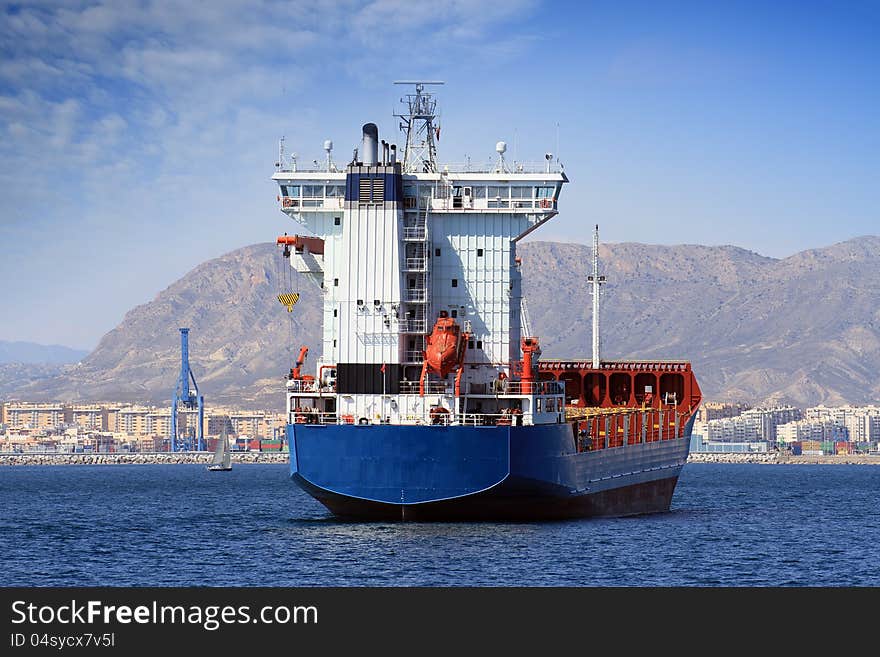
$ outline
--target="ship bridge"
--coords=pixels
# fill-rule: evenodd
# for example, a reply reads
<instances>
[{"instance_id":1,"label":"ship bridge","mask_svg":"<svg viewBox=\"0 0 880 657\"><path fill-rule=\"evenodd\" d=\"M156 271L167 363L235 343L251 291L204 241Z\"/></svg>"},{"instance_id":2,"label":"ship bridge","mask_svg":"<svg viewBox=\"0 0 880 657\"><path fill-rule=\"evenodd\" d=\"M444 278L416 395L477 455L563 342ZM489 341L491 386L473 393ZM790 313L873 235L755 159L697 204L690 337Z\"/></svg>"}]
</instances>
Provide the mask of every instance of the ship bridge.
<instances>
[{"instance_id":1,"label":"ship bridge","mask_svg":"<svg viewBox=\"0 0 880 657\"><path fill-rule=\"evenodd\" d=\"M411 211L421 209L436 213L464 212L513 213L519 215L533 215L531 219L536 225L557 214L557 204L562 184L569 181L563 171L549 171L501 173L494 171L457 170L444 168L442 173L402 174L404 209ZM343 211L345 207L346 174L342 172L311 170L279 170L271 177L279 186L278 202L281 210L306 228L321 220L312 216Z\"/></svg>"}]
</instances>

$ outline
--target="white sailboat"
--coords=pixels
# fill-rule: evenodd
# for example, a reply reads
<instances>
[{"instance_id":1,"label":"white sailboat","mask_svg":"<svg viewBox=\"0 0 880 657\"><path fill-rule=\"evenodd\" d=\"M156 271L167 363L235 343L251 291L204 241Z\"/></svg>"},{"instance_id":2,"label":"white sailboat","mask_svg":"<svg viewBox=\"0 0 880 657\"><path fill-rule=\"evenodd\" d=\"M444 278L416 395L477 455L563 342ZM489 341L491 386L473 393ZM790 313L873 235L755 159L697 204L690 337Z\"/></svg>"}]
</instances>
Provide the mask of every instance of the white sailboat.
<instances>
[{"instance_id":1,"label":"white sailboat","mask_svg":"<svg viewBox=\"0 0 880 657\"><path fill-rule=\"evenodd\" d=\"M231 462L231 453L229 447L227 432L225 426L220 436L218 439L211 464L206 467L210 471L228 471L232 469Z\"/></svg>"}]
</instances>

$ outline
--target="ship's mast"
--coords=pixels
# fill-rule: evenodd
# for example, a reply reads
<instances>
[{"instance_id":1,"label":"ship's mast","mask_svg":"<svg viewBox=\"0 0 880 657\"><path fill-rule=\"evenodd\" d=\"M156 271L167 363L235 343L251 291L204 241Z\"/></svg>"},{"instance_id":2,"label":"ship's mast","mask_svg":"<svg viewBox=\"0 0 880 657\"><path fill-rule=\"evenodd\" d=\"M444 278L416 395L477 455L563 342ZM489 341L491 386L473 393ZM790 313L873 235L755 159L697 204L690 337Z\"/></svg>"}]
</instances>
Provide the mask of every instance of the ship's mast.
<instances>
[{"instance_id":1,"label":"ship's mast","mask_svg":"<svg viewBox=\"0 0 880 657\"><path fill-rule=\"evenodd\" d=\"M588 280L591 284L592 302L592 368L597 370L600 366L600 361L599 348L600 344L599 335L599 308L600 286L606 282L606 277L599 274L599 238L598 225L595 226L593 245L593 261L592 274L588 276Z\"/></svg>"},{"instance_id":2,"label":"ship's mast","mask_svg":"<svg viewBox=\"0 0 880 657\"><path fill-rule=\"evenodd\" d=\"M443 85L444 81L395 81L394 84L415 85L415 94L409 94L400 100L408 106L408 114L394 114L401 119L400 128L406 135L406 141L403 164L403 173L437 172L435 137L439 137L439 127L434 126L436 102L432 94L424 92L424 85Z\"/></svg>"}]
</instances>

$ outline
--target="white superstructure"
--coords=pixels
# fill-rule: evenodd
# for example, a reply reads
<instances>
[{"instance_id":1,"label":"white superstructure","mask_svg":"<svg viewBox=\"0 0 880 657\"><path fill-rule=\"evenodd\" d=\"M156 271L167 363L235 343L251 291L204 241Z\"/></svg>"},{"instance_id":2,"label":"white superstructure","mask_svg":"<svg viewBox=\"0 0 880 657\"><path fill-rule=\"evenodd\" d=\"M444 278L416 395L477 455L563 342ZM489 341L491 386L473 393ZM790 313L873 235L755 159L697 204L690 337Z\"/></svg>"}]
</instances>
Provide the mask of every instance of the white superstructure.
<instances>
[{"instance_id":1,"label":"white superstructure","mask_svg":"<svg viewBox=\"0 0 880 657\"><path fill-rule=\"evenodd\" d=\"M498 143L498 165L482 172L436 164L433 119L434 101L419 82L415 94L408 97L406 160L397 158L397 146L380 140L375 124L363 125L363 141L352 162L340 170L332 163L326 143L327 163L322 169L304 170L280 162L273 179L279 184L281 209L316 239L299 241L290 252L290 264L318 282L323 296L323 343L314 381L309 377L289 380L289 411L307 407L334 421L416 423L430 420L432 407L450 411L443 421L485 423L485 419L516 408L525 424L564 420L562 387L554 383L531 381L519 371L523 357L521 328L522 291L517 242L557 214L557 201L566 176L559 165L550 160L535 166L505 163L503 143ZM425 368L425 354L434 324L443 313L457 324L466 343L462 365L444 377ZM415 140L413 130L432 138Z\"/></svg>"}]
</instances>

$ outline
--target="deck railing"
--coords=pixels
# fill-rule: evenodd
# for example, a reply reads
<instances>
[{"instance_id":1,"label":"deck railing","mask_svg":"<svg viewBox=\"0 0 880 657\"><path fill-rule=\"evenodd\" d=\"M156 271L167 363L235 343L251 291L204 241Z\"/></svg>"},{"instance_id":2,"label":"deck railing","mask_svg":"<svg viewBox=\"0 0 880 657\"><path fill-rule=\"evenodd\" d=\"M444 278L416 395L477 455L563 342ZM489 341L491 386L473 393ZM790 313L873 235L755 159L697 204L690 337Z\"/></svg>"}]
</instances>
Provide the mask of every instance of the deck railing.
<instances>
[{"instance_id":1,"label":"deck railing","mask_svg":"<svg viewBox=\"0 0 880 657\"><path fill-rule=\"evenodd\" d=\"M533 423L533 416L518 412L488 413L454 413L434 410L426 415L410 415L395 419L395 424L417 426L421 425L438 426L520 426ZM382 425L391 423L390 417L356 417L355 415L320 412L309 408L301 408L290 411L288 422L295 424L328 425Z\"/></svg>"}]
</instances>

